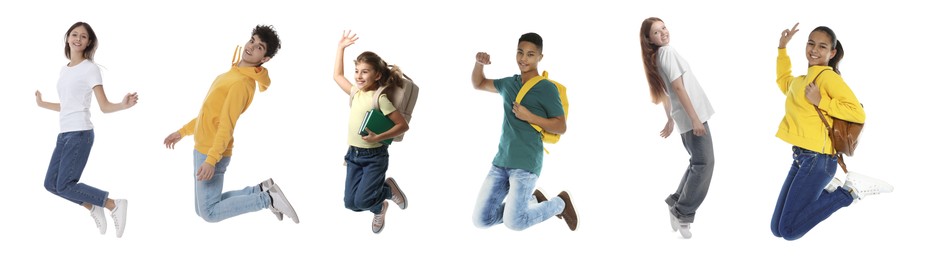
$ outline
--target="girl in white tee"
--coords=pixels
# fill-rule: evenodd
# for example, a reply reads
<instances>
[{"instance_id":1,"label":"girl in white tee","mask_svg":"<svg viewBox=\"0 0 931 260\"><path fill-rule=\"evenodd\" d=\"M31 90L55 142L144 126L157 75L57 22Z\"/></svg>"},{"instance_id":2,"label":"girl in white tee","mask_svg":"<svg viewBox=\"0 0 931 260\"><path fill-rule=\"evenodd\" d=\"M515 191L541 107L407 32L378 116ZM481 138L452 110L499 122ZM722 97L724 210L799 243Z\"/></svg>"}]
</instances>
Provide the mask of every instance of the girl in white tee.
<instances>
[{"instance_id":1,"label":"girl in white tee","mask_svg":"<svg viewBox=\"0 0 931 260\"><path fill-rule=\"evenodd\" d=\"M95 93L101 112L108 113L123 110L134 106L138 100L137 93L127 93L121 103L112 103L108 101L102 85L102 80L98 66L93 61L93 56L96 50L97 38L92 28L87 23L77 22L66 31L64 53L70 62L61 69L57 87L60 103L55 103L43 101L41 92L36 91L35 96L38 106L44 108L60 112L60 131L45 180L45 188L52 193L84 207L89 210L101 234L105 234L107 226L103 208L110 210L118 237L122 236L126 223L127 199L111 199L107 192L79 182L94 140L93 126L90 119L91 92Z\"/></svg>"},{"instance_id":2,"label":"girl in white tee","mask_svg":"<svg viewBox=\"0 0 931 260\"><path fill-rule=\"evenodd\" d=\"M665 201L669 207L671 227L674 231L678 230L684 238L691 238L690 225L694 219L695 213L707 194L710 185L714 164L714 156L711 132L707 122L715 112L688 63L670 45L669 33L663 21L659 18L651 17L644 20L641 27L640 40L644 67L650 88L651 95L654 103L663 103L668 120L660 134L664 139L672 133L674 123L678 129L684 146L691 157L688 167L675 193L668 196Z\"/></svg>"}]
</instances>

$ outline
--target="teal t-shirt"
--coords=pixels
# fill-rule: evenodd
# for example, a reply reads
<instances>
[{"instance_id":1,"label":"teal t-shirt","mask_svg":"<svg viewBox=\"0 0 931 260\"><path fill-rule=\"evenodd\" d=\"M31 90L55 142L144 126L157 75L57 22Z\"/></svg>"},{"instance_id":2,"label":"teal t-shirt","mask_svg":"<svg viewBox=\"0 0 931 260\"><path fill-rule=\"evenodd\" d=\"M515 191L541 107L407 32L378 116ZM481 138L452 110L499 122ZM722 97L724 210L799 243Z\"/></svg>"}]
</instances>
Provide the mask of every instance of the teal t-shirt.
<instances>
[{"instance_id":1,"label":"teal t-shirt","mask_svg":"<svg viewBox=\"0 0 931 260\"><path fill-rule=\"evenodd\" d=\"M500 167L522 169L539 175L542 169L543 153L543 145L540 133L535 130L528 122L518 119L512 111L512 104L516 99L518 93L522 86L520 74L510 77L494 80L494 86L503 99L504 118L502 126L502 132L499 143L498 151L493 161L494 165ZM559 93L555 85L547 80L540 80L524 97L521 104L534 114L546 118L558 117L564 115Z\"/></svg>"}]
</instances>

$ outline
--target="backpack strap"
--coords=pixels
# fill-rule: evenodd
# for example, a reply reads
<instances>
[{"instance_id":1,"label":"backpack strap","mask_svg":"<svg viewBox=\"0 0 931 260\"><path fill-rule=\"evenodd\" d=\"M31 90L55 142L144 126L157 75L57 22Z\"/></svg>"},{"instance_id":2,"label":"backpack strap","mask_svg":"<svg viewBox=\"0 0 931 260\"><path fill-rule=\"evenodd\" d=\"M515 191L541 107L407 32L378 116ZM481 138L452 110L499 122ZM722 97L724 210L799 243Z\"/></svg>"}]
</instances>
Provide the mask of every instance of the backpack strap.
<instances>
[{"instance_id":1,"label":"backpack strap","mask_svg":"<svg viewBox=\"0 0 931 260\"><path fill-rule=\"evenodd\" d=\"M516 103L520 103L525 96L534 86L544 79L548 79L548 72L544 71L542 75L533 78L524 83L519 91L515 100ZM542 127L534 124L531 124L532 127L539 132L542 133L543 131Z\"/></svg>"},{"instance_id":2,"label":"backpack strap","mask_svg":"<svg viewBox=\"0 0 931 260\"><path fill-rule=\"evenodd\" d=\"M537 84L544 79L548 79L548 72L544 71L542 75L534 77L529 80L523 84L516 97L515 102L519 104L526 95L530 90L532 88ZM534 129L541 134L542 139L543 128L535 124L530 124ZM550 152L544 147L544 151L547 155Z\"/></svg>"},{"instance_id":3,"label":"backpack strap","mask_svg":"<svg viewBox=\"0 0 931 260\"><path fill-rule=\"evenodd\" d=\"M380 96L387 87L385 86L380 86L375 92L373 96L373 109L378 109L380 110L379 102Z\"/></svg>"},{"instance_id":4,"label":"backpack strap","mask_svg":"<svg viewBox=\"0 0 931 260\"><path fill-rule=\"evenodd\" d=\"M831 127L823 113L822 113L820 108L813 104L814 107L818 114L828 133L829 138L832 140L832 145L831 149L834 150L834 156L836 156L838 160L839 165L846 174L848 172L842 154L838 153L834 149L833 144L834 140L833 135L833 128ZM818 73L811 83L814 83L817 79L826 69Z\"/></svg>"}]
</instances>

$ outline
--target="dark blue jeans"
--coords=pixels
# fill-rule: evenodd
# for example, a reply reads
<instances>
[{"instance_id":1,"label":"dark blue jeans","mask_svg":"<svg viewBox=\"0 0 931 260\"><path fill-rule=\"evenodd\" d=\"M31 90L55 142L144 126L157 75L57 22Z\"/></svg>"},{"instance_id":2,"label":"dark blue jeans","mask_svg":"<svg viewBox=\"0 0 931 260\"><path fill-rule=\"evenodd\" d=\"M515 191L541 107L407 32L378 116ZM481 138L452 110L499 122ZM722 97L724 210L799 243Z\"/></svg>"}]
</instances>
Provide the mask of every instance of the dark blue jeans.
<instances>
[{"instance_id":1,"label":"dark blue jeans","mask_svg":"<svg viewBox=\"0 0 931 260\"><path fill-rule=\"evenodd\" d=\"M833 192L828 192L823 188L832 180L837 167L837 159L830 155L819 153L793 146L793 162L787 177L781 190L772 219L771 228L774 235L789 240L799 239L820 222L826 219L833 213L841 208L848 206L852 203L854 197L846 190L841 188Z\"/></svg>"},{"instance_id":2,"label":"dark blue jeans","mask_svg":"<svg viewBox=\"0 0 931 260\"><path fill-rule=\"evenodd\" d=\"M66 199L80 205L86 202L98 206L104 206L105 201L109 193L93 187L79 182L81 176L88 160L90 151L94 141L94 134L93 130L85 130L83 131L77 131L60 133L57 138L57 142L47 172L44 183L45 188L51 193Z\"/></svg>"},{"instance_id":3,"label":"dark blue jeans","mask_svg":"<svg viewBox=\"0 0 931 260\"><path fill-rule=\"evenodd\" d=\"M361 148L350 146L344 158L347 166L347 174L345 183L344 202L346 208L355 211L361 211L368 210L376 214L381 212L382 208L382 202L387 199L391 198L391 192L389 187L385 183L386 173L389 161L388 146L383 146L376 148Z\"/></svg>"}]
</instances>

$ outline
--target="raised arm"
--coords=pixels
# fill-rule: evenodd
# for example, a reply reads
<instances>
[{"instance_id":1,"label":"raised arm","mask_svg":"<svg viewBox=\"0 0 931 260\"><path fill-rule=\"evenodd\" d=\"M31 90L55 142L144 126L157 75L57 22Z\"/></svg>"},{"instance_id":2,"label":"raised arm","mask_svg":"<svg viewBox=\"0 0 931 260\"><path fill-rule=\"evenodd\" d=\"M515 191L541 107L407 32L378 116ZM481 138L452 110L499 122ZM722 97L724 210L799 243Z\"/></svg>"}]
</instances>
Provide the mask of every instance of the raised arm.
<instances>
[{"instance_id":1,"label":"raised arm","mask_svg":"<svg viewBox=\"0 0 931 260\"><path fill-rule=\"evenodd\" d=\"M111 103L107 98L106 94L102 85L96 85L93 89L101 111L105 113L110 113L127 109L134 106L138 102L138 97L137 93L128 93L124 96L123 100L119 103Z\"/></svg>"},{"instance_id":2,"label":"raised arm","mask_svg":"<svg viewBox=\"0 0 931 260\"><path fill-rule=\"evenodd\" d=\"M776 81L782 93L785 94L788 90L789 85L792 81L791 65L791 61L787 53L786 48L787 44L798 30L797 28L798 24L797 22L792 29L787 29L782 32L779 40L776 73L777 78Z\"/></svg>"},{"instance_id":3,"label":"raised arm","mask_svg":"<svg viewBox=\"0 0 931 260\"><path fill-rule=\"evenodd\" d=\"M495 88L493 80L487 79L484 74L484 65L490 65L490 55L484 52L480 52L476 54L476 62L472 74L472 82L474 89L497 93L497 89Z\"/></svg>"},{"instance_id":4,"label":"raised arm","mask_svg":"<svg viewBox=\"0 0 931 260\"><path fill-rule=\"evenodd\" d=\"M345 93L348 94L351 92L352 84L344 75L344 52L345 48L353 44L358 38L355 34L351 34L351 31L344 31L340 40L336 54L336 59L334 67L334 73L333 77L336 82Z\"/></svg>"},{"instance_id":5,"label":"raised arm","mask_svg":"<svg viewBox=\"0 0 931 260\"><path fill-rule=\"evenodd\" d=\"M59 112L61 108L59 103L47 102L42 100L42 96L41 92L37 90L35 93L36 102L39 107Z\"/></svg>"}]
</instances>

